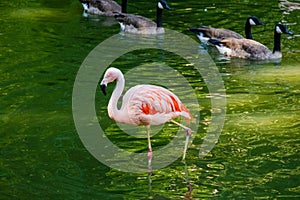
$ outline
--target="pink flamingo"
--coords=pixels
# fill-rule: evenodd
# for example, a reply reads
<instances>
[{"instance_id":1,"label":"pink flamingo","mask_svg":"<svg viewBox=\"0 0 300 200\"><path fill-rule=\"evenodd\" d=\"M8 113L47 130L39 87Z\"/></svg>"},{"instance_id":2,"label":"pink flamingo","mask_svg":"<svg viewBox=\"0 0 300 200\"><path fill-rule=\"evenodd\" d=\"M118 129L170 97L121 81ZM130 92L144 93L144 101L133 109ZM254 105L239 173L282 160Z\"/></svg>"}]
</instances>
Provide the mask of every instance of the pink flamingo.
<instances>
[{"instance_id":1,"label":"pink flamingo","mask_svg":"<svg viewBox=\"0 0 300 200\"><path fill-rule=\"evenodd\" d=\"M116 86L112 94L108 104L108 114L111 119L117 122L136 126L145 125L148 138L148 161L151 166L152 150L149 131L150 125L158 125L170 121L176 124L186 130L186 138L183 156L183 161L185 158L189 137L191 133L191 129L171 119L182 116L188 121L193 118L190 111L186 108L176 95L165 88L153 85L136 85L128 90L123 97L122 105L120 109L117 108L117 103L124 89L125 81L123 74L118 68L109 68L105 73L104 77L100 85L103 92L106 96L106 88L107 84L116 80Z\"/></svg>"}]
</instances>

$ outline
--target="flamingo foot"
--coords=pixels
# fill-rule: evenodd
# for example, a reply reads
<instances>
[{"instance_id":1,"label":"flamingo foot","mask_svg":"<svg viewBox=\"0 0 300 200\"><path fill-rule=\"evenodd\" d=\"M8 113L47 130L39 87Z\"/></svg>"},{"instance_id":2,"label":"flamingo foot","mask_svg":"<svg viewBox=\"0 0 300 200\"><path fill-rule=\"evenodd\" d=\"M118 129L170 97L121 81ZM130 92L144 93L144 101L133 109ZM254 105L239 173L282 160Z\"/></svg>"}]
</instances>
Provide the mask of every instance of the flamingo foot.
<instances>
[{"instance_id":1,"label":"flamingo foot","mask_svg":"<svg viewBox=\"0 0 300 200\"><path fill-rule=\"evenodd\" d=\"M187 192L185 196L185 199L194 199L192 197L192 193L193 189L191 184L189 183L187 186L188 191Z\"/></svg>"},{"instance_id":2,"label":"flamingo foot","mask_svg":"<svg viewBox=\"0 0 300 200\"><path fill-rule=\"evenodd\" d=\"M191 184L189 182L187 186L188 190L188 193L191 193L193 189Z\"/></svg>"}]
</instances>

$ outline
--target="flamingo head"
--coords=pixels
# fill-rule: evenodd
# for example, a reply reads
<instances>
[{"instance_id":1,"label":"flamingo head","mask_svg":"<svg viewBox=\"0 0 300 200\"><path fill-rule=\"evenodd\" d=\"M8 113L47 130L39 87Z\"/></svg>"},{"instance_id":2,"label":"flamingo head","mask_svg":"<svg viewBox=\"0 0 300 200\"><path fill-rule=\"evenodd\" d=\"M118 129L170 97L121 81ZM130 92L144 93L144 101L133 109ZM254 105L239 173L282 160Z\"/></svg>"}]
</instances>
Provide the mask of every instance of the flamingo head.
<instances>
[{"instance_id":1,"label":"flamingo head","mask_svg":"<svg viewBox=\"0 0 300 200\"><path fill-rule=\"evenodd\" d=\"M122 76L122 72L119 69L111 67L112 68L107 69L107 71L106 71L102 80L100 84L101 89L105 96L107 94L106 90L107 84L119 79L120 76Z\"/></svg>"}]
</instances>

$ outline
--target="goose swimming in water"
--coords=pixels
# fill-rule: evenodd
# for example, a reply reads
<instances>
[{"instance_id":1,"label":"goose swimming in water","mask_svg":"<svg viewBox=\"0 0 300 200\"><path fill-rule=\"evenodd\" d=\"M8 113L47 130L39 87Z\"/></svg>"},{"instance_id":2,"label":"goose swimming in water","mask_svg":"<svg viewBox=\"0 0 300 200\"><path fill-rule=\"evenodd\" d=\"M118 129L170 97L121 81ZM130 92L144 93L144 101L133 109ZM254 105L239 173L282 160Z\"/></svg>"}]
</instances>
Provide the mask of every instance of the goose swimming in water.
<instances>
[{"instance_id":1,"label":"goose swimming in water","mask_svg":"<svg viewBox=\"0 0 300 200\"><path fill-rule=\"evenodd\" d=\"M209 39L219 39L219 40L232 37L233 38L241 39L244 38L243 36L231 30L222 28L215 28L206 26L202 26L198 28L190 28L189 30L195 33L199 39L202 43L206 44ZM248 17L245 24L245 34L247 39L252 39L251 26L260 25L264 25L264 23L260 21L257 17L253 16L249 17Z\"/></svg>"},{"instance_id":2,"label":"goose swimming in water","mask_svg":"<svg viewBox=\"0 0 300 200\"><path fill-rule=\"evenodd\" d=\"M159 34L164 33L164 29L162 25L162 14L164 9L170 10L170 8L166 1L167 0L159 0L157 4L157 18L156 22L153 21L145 17L139 15L129 14L119 13L115 15L116 20L120 23L121 30L125 32L140 34Z\"/></svg>"},{"instance_id":3,"label":"goose swimming in water","mask_svg":"<svg viewBox=\"0 0 300 200\"><path fill-rule=\"evenodd\" d=\"M122 6L121 6L116 2L112 0L78 0L81 2L84 9L84 14L88 13L106 16L114 16L116 12L120 13L118 12L126 13L127 1L128 0L122 0Z\"/></svg>"},{"instance_id":4,"label":"goose swimming in water","mask_svg":"<svg viewBox=\"0 0 300 200\"><path fill-rule=\"evenodd\" d=\"M220 53L230 57L235 57L249 59L260 60L273 59L277 59L282 57L280 42L281 42L281 34L283 33L292 35L293 33L289 30L287 29L285 25L281 24L277 24L274 29L274 47L272 52L269 48L262 44L256 41L248 39L244 39L228 38L222 40L212 39L209 40L208 43L215 45L218 50Z\"/></svg>"}]
</instances>

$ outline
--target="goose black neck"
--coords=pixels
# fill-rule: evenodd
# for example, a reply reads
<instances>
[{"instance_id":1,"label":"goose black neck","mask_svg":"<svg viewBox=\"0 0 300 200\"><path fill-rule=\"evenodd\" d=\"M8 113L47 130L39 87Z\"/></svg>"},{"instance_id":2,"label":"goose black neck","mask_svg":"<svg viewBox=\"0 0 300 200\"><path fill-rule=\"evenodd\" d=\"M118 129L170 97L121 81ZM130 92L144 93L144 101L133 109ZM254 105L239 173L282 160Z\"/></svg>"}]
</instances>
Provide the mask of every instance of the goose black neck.
<instances>
[{"instance_id":1,"label":"goose black neck","mask_svg":"<svg viewBox=\"0 0 300 200\"><path fill-rule=\"evenodd\" d=\"M122 0L121 9L122 14L123 13L127 13L127 0Z\"/></svg>"},{"instance_id":2,"label":"goose black neck","mask_svg":"<svg viewBox=\"0 0 300 200\"><path fill-rule=\"evenodd\" d=\"M157 6L157 27L162 27L162 16L163 10L161 9Z\"/></svg>"},{"instance_id":3,"label":"goose black neck","mask_svg":"<svg viewBox=\"0 0 300 200\"><path fill-rule=\"evenodd\" d=\"M249 21L248 19L245 25L245 34L247 39L253 39L252 36L251 30L251 26L249 22Z\"/></svg>"},{"instance_id":4,"label":"goose black neck","mask_svg":"<svg viewBox=\"0 0 300 200\"><path fill-rule=\"evenodd\" d=\"M274 34L274 46L273 53L277 51L280 52L281 50L280 41L281 43L281 34L277 33L275 29Z\"/></svg>"}]
</instances>

